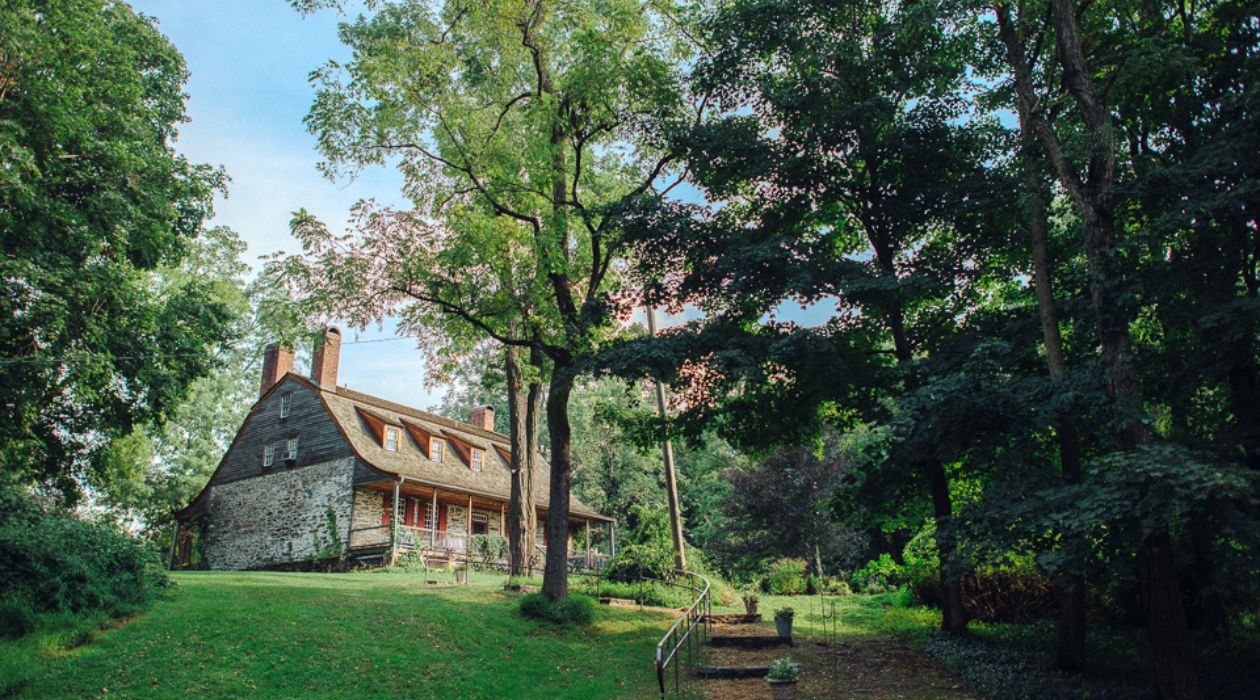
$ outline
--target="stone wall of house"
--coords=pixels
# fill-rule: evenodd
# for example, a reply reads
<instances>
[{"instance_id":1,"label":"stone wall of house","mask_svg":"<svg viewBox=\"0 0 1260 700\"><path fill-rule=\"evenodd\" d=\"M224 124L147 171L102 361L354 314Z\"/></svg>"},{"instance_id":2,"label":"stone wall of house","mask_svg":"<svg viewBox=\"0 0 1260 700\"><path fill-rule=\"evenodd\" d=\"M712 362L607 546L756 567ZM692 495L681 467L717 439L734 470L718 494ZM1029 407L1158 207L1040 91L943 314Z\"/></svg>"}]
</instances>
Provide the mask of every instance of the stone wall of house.
<instances>
[{"instance_id":1,"label":"stone wall of house","mask_svg":"<svg viewBox=\"0 0 1260 700\"><path fill-rule=\"evenodd\" d=\"M352 526L351 541L356 546L384 545L389 543L389 527L382 527L384 512L384 493L378 490L358 488L354 492Z\"/></svg>"},{"instance_id":2,"label":"stone wall of house","mask_svg":"<svg viewBox=\"0 0 1260 700\"><path fill-rule=\"evenodd\" d=\"M463 535L468 532L468 510L467 506L447 505L446 531L453 535ZM494 535L502 535L501 518L499 512L473 508L474 514L485 515L487 520L487 534Z\"/></svg>"},{"instance_id":3,"label":"stone wall of house","mask_svg":"<svg viewBox=\"0 0 1260 700\"><path fill-rule=\"evenodd\" d=\"M231 570L252 569L307 561L317 550L319 539L324 547L331 541L327 508L332 507L338 537L343 544L348 541L353 495L352 481L354 458L344 458L297 468L281 469L269 474L212 486L204 545L205 560L209 568Z\"/></svg>"}]
</instances>

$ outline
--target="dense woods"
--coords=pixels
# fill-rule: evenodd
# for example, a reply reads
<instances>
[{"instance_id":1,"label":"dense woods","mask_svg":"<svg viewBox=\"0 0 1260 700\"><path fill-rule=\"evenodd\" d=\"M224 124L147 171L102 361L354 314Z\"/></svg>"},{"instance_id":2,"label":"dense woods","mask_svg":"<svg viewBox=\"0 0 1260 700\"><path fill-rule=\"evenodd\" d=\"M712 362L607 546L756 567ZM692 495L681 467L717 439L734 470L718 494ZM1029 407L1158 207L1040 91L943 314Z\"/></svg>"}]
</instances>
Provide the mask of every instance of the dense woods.
<instances>
[{"instance_id":1,"label":"dense woods","mask_svg":"<svg viewBox=\"0 0 1260 700\"><path fill-rule=\"evenodd\" d=\"M512 441L511 574L519 574L540 526L552 542L567 541L570 493L621 523L625 547L611 574L673 576L661 441L673 440L689 566L742 588L796 593L900 591L914 605L937 609L941 644L970 645L977 622L1026 625L1044 659L1072 679L1100 673L1099 641L1141 629L1142 688L1167 699L1228 695L1229 679L1202 672L1211 649L1255 647L1260 562L1260 13L1253 2L922 1L388 0L347 8L335 0L293 0L299 13L349 11L338 32L349 57L312 68L313 100L305 123L334 182L376 167L398 168L404 183L399 207L360 201L343 232L293 203L292 232L303 251L274 257L252 282L237 233L207 224L228 174L180 156L173 143L184 114L185 62L150 20L119 1L19 0L0 9L0 387L0 543L5 633L28 633L37 614L139 611L166 582L154 565L171 547L170 516L202 488L254 398L260 346L275 339L290 344L329 321L361 328L390 319L426 353L428 381L450 386L441 411L454 417L489 402ZM569 596L565 551L548 548L540 610ZM543 453L550 463L549 522L533 522L533 476ZM652 336L643 327L641 309L666 309L683 320ZM669 389L666 416L654 404L655 381ZM78 566L84 583L56 583ZM36 581L60 587L51 603Z\"/></svg>"}]
</instances>

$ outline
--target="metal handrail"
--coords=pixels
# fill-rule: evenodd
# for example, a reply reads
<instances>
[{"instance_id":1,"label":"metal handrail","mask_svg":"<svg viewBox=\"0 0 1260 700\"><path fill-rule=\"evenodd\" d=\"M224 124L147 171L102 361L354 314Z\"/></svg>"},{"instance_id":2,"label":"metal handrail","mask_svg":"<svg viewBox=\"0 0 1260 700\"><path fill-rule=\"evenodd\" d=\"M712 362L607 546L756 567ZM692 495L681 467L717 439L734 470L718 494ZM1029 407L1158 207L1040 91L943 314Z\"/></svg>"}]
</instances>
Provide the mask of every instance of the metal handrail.
<instances>
[{"instance_id":1,"label":"metal handrail","mask_svg":"<svg viewBox=\"0 0 1260 700\"><path fill-rule=\"evenodd\" d=\"M657 644L655 661L659 688L659 697L663 698L667 695L666 671L672 661L674 665L674 691L679 692L679 650L686 644L689 666L710 632L711 592L711 584L708 579L701 575L680 570L675 573L688 577L690 584L682 584L693 592L700 591L694 601L673 624ZM700 636L693 635L697 628L697 622L700 630ZM672 646L666 654L666 647L672 640ZM703 583L703 589L697 584L696 579ZM672 582L663 582L672 585L680 585Z\"/></svg>"}]
</instances>

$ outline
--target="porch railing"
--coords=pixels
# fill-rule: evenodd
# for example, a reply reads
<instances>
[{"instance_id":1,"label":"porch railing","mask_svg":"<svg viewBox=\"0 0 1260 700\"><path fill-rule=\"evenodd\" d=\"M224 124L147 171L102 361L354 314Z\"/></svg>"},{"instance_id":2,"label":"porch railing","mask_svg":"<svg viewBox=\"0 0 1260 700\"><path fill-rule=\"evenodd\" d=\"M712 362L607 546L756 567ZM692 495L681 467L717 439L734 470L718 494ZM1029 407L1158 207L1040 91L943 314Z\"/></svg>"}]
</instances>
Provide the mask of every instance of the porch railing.
<instances>
[{"instance_id":1,"label":"porch railing","mask_svg":"<svg viewBox=\"0 0 1260 700\"><path fill-rule=\"evenodd\" d=\"M409 526L397 526L397 545L400 550L417 549L430 552L441 552L465 558L470 556L467 533L426 529ZM350 529L348 548L353 549L388 547L391 543L391 527L386 525ZM611 556L594 551L587 552L578 550L570 553L568 557L570 571L600 571ZM545 562L546 548L539 543L536 547L537 563Z\"/></svg>"},{"instance_id":2,"label":"porch railing","mask_svg":"<svg viewBox=\"0 0 1260 700\"><path fill-rule=\"evenodd\" d=\"M440 550L458 554L466 554L468 541L466 533L433 530L408 526L397 526L397 544L400 549L413 549ZM391 545L391 527L387 525L351 529L349 536L349 548L354 549L366 547L387 546Z\"/></svg>"},{"instance_id":3,"label":"porch railing","mask_svg":"<svg viewBox=\"0 0 1260 700\"><path fill-rule=\"evenodd\" d=\"M674 692L679 692L680 667L683 663L682 652L685 648L687 666L692 666L699 654L701 646L710 635L711 585L707 578L694 573L679 571L679 575L686 578L686 584L675 581L661 583L688 588L695 597L692 602L658 642L655 658L660 698L664 698L667 693L668 668L673 664Z\"/></svg>"}]
</instances>

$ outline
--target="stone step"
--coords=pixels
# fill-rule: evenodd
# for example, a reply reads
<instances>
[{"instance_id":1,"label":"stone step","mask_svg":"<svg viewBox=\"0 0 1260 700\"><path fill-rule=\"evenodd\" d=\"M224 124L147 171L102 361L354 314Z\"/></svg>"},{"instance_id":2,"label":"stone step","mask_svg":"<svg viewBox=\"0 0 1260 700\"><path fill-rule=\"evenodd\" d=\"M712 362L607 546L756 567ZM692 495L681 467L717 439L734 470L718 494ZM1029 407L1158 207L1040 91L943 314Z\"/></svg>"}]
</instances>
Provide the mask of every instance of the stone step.
<instances>
[{"instance_id":1,"label":"stone step","mask_svg":"<svg viewBox=\"0 0 1260 700\"><path fill-rule=\"evenodd\" d=\"M639 605L636 601L632 599L616 598L605 596L598 599L599 604L620 607L636 607Z\"/></svg>"},{"instance_id":2,"label":"stone step","mask_svg":"<svg viewBox=\"0 0 1260 700\"><path fill-rule=\"evenodd\" d=\"M792 640L775 635L739 635L735 636L713 636L708 642L711 647L730 647L746 649L759 649L793 645Z\"/></svg>"},{"instance_id":3,"label":"stone step","mask_svg":"<svg viewBox=\"0 0 1260 700\"><path fill-rule=\"evenodd\" d=\"M712 623L719 624L737 625L742 624L752 624L760 622L762 618L760 614L728 614L713 614L706 616L708 621Z\"/></svg>"},{"instance_id":4,"label":"stone step","mask_svg":"<svg viewBox=\"0 0 1260 700\"><path fill-rule=\"evenodd\" d=\"M733 679L764 678L769 672L769 666L701 666L696 668L694 672L697 677L704 679Z\"/></svg>"}]
</instances>

